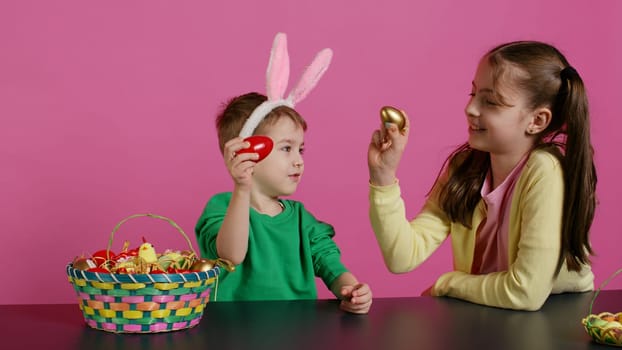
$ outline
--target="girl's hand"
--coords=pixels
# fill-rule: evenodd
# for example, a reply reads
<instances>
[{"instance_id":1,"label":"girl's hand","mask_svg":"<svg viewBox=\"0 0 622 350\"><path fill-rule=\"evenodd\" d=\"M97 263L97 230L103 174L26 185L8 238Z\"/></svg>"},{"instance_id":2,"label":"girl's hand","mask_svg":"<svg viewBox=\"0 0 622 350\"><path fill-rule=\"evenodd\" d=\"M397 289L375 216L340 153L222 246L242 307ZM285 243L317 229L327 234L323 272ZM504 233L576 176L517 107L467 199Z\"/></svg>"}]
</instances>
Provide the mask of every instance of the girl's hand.
<instances>
[{"instance_id":1,"label":"girl's hand","mask_svg":"<svg viewBox=\"0 0 622 350\"><path fill-rule=\"evenodd\" d=\"M250 187L252 183L252 175L256 162L252 161L258 159L258 153L245 153L237 154L238 151L245 148L250 147L249 142L243 141L242 137L237 137L225 143L223 155L226 166L234 182L235 186Z\"/></svg>"},{"instance_id":2,"label":"girl's hand","mask_svg":"<svg viewBox=\"0 0 622 350\"><path fill-rule=\"evenodd\" d=\"M368 313L372 303L372 293L368 285L359 283L351 286L343 286L341 289L341 299L340 308L344 311L356 314L366 314Z\"/></svg>"},{"instance_id":3,"label":"girl's hand","mask_svg":"<svg viewBox=\"0 0 622 350\"><path fill-rule=\"evenodd\" d=\"M433 285L429 287L425 290L421 292L421 296L435 296L432 293L433 289Z\"/></svg>"},{"instance_id":4,"label":"girl's hand","mask_svg":"<svg viewBox=\"0 0 622 350\"><path fill-rule=\"evenodd\" d=\"M399 131L396 125L391 123L385 125L381 125L380 129L374 131L368 150L368 162L370 181L373 185L384 186L394 183L398 166L408 140L410 125L409 119L404 112L405 120L405 126L403 130Z\"/></svg>"}]
</instances>

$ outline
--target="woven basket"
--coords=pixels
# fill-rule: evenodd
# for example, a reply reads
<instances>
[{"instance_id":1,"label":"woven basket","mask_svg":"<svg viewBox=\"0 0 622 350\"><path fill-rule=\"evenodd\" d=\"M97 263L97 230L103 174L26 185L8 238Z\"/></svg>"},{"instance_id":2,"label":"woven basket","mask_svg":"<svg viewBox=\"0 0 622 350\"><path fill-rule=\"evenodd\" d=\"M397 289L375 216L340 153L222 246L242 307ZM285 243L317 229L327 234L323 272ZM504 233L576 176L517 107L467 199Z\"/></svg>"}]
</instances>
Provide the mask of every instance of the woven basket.
<instances>
[{"instance_id":1,"label":"woven basket","mask_svg":"<svg viewBox=\"0 0 622 350\"><path fill-rule=\"evenodd\" d=\"M595 300L602 288L608 284L613 278L622 272L622 268L607 279L595 293L590 304L589 315L581 320L587 332L596 342L601 344L622 347L622 312L614 313L608 312L604 312L597 314L592 314L592 308Z\"/></svg>"},{"instance_id":2,"label":"woven basket","mask_svg":"<svg viewBox=\"0 0 622 350\"><path fill-rule=\"evenodd\" d=\"M135 274L103 273L74 269L71 262L66 268L69 281L77 293L79 306L83 313L86 322L91 328L117 333L152 333L174 331L196 326L200 321L209 298L210 290L216 280L220 270L219 265L205 272L199 272L168 274ZM167 221L180 232L193 252L191 242L181 228L170 219L154 214L135 214L122 220L112 231L107 250L109 253L115 232L128 220L138 217L149 217Z\"/></svg>"}]
</instances>

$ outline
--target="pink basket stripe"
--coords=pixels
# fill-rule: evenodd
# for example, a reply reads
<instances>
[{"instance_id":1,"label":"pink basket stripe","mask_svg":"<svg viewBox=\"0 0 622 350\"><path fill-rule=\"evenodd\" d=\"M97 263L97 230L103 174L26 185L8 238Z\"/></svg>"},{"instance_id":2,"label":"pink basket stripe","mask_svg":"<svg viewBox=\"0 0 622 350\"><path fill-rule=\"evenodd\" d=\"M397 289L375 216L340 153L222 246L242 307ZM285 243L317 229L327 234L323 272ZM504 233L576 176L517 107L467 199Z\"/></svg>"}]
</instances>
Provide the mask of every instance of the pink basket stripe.
<instances>
[{"instance_id":1,"label":"pink basket stripe","mask_svg":"<svg viewBox=\"0 0 622 350\"><path fill-rule=\"evenodd\" d=\"M134 304L144 302L145 298L144 296L125 296L127 297L122 297L122 301L123 303L127 303Z\"/></svg>"},{"instance_id":2,"label":"pink basket stripe","mask_svg":"<svg viewBox=\"0 0 622 350\"><path fill-rule=\"evenodd\" d=\"M113 302L115 301L115 297L114 296L106 295L95 295L95 300L101 301L104 302Z\"/></svg>"},{"instance_id":3,"label":"pink basket stripe","mask_svg":"<svg viewBox=\"0 0 622 350\"><path fill-rule=\"evenodd\" d=\"M130 332L137 332L142 330L142 326L137 324L126 324L122 326L124 330Z\"/></svg>"},{"instance_id":4,"label":"pink basket stripe","mask_svg":"<svg viewBox=\"0 0 622 350\"><path fill-rule=\"evenodd\" d=\"M79 296L82 300L89 300L90 298L90 294L82 292L81 293L80 291Z\"/></svg>"},{"instance_id":5,"label":"pink basket stripe","mask_svg":"<svg viewBox=\"0 0 622 350\"><path fill-rule=\"evenodd\" d=\"M160 303L165 303L176 300L174 295L162 295L160 296L154 296L152 297L152 301Z\"/></svg>"},{"instance_id":6,"label":"pink basket stripe","mask_svg":"<svg viewBox=\"0 0 622 350\"><path fill-rule=\"evenodd\" d=\"M212 288L209 288L207 289L200 294L200 297L208 297L210 294L210 289Z\"/></svg>"},{"instance_id":7,"label":"pink basket stripe","mask_svg":"<svg viewBox=\"0 0 622 350\"><path fill-rule=\"evenodd\" d=\"M89 319L85 320L88 325L93 328L97 328L97 322L93 320Z\"/></svg>"},{"instance_id":8,"label":"pink basket stripe","mask_svg":"<svg viewBox=\"0 0 622 350\"><path fill-rule=\"evenodd\" d=\"M168 323L155 323L150 326L150 331L155 332L157 332L167 330Z\"/></svg>"},{"instance_id":9,"label":"pink basket stripe","mask_svg":"<svg viewBox=\"0 0 622 350\"><path fill-rule=\"evenodd\" d=\"M197 298L196 294L184 294L186 295L181 295L180 298L181 301L188 301L193 300Z\"/></svg>"},{"instance_id":10,"label":"pink basket stripe","mask_svg":"<svg viewBox=\"0 0 622 350\"><path fill-rule=\"evenodd\" d=\"M105 322L107 323L102 323L102 328L106 330L110 330L112 331L116 330L117 327L116 324L112 323Z\"/></svg>"},{"instance_id":11,"label":"pink basket stripe","mask_svg":"<svg viewBox=\"0 0 622 350\"><path fill-rule=\"evenodd\" d=\"M173 329L179 329L186 328L188 323L188 322L183 321L185 322L177 322L173 323Z\"/></svg>"},{"instance_id":12,"label":"pink basket stripe","mask_svg":"<svg viewBox=\"0 0 622 350\"><path fill-rule=\"evenodd\" d=\"M195 326L200 322L200 318L196 318L192 320L191 319L189 326L191 327Z\"/></svg>"}]
</instances>

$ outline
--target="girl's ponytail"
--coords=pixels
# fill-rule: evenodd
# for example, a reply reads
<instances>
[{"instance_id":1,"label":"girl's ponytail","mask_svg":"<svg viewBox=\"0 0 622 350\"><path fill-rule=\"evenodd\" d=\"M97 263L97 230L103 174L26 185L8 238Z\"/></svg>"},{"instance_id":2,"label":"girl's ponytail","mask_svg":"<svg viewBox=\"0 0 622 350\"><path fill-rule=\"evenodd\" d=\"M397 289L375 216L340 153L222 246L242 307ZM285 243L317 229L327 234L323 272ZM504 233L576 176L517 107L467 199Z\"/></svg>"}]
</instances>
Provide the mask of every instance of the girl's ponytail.
<instances>
[{"instance_id":1,"label":"girl's ponytail","mask_svg":"<svg viewBox=\"0 0 622 350\"><path fill-rule=\"evenodd\" d=\"M596 203L595 190L597 179L596 172L593 161L593 151L590 138L590 128L587 96L583 82L577 71L573 67L568 65L560 71L559 75L561 82L553 109L554 121L549 127L555 136L565 134L563 165L565 193L563 206L562 239L562 254L560 258L560 266L565 260L569 270L580 270L580 265L590 263L589 256L593 253L589 240L589 232L594 216Z\"/></svg>"}]
</instances>

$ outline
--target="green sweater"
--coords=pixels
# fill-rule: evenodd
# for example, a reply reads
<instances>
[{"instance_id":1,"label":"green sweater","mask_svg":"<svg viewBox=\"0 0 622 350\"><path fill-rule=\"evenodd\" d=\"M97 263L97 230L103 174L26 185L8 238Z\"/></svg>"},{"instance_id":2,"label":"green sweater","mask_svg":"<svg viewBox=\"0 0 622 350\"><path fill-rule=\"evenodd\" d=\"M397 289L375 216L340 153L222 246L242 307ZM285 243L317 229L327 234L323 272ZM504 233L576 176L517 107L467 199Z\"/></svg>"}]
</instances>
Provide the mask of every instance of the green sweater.
<instances>
[{"instance_id":1,"label":"green sweater","mask_svg":"<svg viewBox=\"0 0 622 350\"><path fill-rule=\"evenodd\" d=\"M320 277L328 288L336 278L347 270L340 260L340 251L333 240L334 230L332 226L317 220L305 209L302 203L290 200L281 200L284 206L283 212L273 217L259 213L251 208L250 217L248 250L244 261L232 272L223 271L219 276L218 286L212 290L212 301L216 295L218 301L247 300L274 300L317 299L315 276ZM196 235L202 257L213 259L218 258L216 247L216 238L230 202L231 192L216 194L208 202L195 228Z\"/></svg>"}]
</instances>

